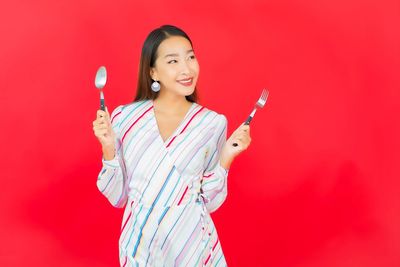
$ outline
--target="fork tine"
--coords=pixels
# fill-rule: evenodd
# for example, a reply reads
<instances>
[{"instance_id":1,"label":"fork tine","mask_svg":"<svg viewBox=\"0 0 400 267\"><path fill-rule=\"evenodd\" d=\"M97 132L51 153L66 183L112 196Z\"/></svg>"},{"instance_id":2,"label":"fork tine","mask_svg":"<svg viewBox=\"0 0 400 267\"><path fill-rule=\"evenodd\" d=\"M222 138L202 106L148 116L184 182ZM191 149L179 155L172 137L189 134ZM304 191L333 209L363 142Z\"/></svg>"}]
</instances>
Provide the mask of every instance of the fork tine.
<instances>
[{"instance_id":1,"label":"fork tine","mask_svg":"<svg viewBox=\"0 0 400 267\"><path fill-rule=\"evenodd\" d=\"M258 100L258 101L262 101L264 97L264 90L263 90L261 95Z\"/></svg>"},{"instance_id":2,"label":"fork tine","mask_svg":"<svg viewBox=\"0 0 400 267\"><path fill-rule=\"evenodd\" d=\"M269 94L269 91L264 88L260 97L256 103L256 107L263 108L265 104Z\"/></svg>"},{"instance_id":3,"label":"fork tine","mask_svg":"<svg viewBox=\"0 0 400 267\"><path fill-rule=\"evenodd\" d=\"M264 88L261 96L261 98L264 102L266 100L269 94L269 91L265 89Z\"/></svg>"},{"instance_id":4,"label":"fork tine","mask_svg":"<svg viewBox=\"0 0 400 267\"><path fill-rule=\"evenodd\" d=\"M269 94L269 91L267 89L263 89L265 90L265 98L266 100Z\"/></svg>"}]
</instances>

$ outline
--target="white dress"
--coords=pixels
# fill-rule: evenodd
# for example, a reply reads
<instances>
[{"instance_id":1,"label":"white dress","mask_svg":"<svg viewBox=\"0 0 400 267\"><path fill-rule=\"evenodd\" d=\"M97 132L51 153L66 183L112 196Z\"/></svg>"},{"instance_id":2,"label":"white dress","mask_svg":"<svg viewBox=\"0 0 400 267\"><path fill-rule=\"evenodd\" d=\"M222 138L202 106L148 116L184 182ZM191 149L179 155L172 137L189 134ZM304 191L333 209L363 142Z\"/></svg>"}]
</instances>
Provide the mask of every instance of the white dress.
<instances>
[{"instance_id":1,"label":"white dress","mask_svg":"<svg viewBox=\"0 0 400 267\"><path fill-rule=\"evenodd\" d=\"M226 141L227 120L225 116L194 103L170 138L164 142L160 134L154 112L153 100L144 100L116 108L111 115L112 127L116 134L117 151L115 159L108 161L103 160L103 167L98 177L97 186L114 207L125 207L119 240L120 262L121 266L227 266L216 229L209 213L215 211L224 201L227 195L227 179L228 171L219 164L220 152Z\"/></svg>"}]
</instances>

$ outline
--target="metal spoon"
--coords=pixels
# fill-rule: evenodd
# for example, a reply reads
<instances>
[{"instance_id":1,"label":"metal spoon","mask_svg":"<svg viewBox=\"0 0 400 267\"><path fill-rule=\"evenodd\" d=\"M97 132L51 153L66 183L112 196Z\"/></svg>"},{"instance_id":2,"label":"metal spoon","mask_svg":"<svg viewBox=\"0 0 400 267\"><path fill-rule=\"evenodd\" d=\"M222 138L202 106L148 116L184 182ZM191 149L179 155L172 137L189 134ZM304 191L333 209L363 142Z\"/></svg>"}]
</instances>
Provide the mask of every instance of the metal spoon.
<instances>
[{"instance_id":1,"label":"metal spoon","mask_svg":"<svg viewBox=\"0 0 400 267\"><path fill-rule=\"evenodd\" d=\"M105 67L103 66L101 66L97 71L95 79L95 84L96 88L100 90L100 109L104 111L105 111L105 104L103 90L102 90L104 87L106 83L107 79L107 72Z\"/></svg>"}]
</instances>

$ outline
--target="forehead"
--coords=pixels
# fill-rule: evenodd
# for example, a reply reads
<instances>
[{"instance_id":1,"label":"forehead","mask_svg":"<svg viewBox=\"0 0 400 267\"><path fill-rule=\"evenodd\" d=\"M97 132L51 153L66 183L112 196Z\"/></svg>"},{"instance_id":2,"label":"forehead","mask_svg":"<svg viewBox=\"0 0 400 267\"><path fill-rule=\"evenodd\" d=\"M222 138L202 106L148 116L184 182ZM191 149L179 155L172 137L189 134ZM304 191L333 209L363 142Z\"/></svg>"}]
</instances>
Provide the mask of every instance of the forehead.
<instances>
[{"instance_id":1,"label":"forehead","mask_svg":"<svg viewBox=\"0 0 400 267\"><path fill-rule=\"evenodd\" d=\"M163 55L174 54L186 54L188 50L189 50L193 49L190 43L186 38L179 36L172 36L168 38L161 42L160 46L158 47L157 54L162 57Z\"/></svg>"}]
</instances>

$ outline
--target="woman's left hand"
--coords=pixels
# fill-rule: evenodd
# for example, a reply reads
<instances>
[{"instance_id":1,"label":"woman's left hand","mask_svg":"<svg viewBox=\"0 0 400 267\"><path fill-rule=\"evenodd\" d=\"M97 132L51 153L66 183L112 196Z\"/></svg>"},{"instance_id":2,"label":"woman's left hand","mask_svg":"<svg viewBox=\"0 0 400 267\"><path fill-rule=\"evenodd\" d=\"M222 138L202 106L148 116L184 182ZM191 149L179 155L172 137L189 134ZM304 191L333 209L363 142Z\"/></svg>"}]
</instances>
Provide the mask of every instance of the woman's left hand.
<instances>
[{"instance_id":1,"label":"woman's left hand","mask_svg":"<svg viewBox=\"0 0 400 267\"><path fill-rule=\"evenodd\" d=\"M224 168L229 169L230 165L235 157L239 155L242 152L247 149L251 142L250 132L250 128L249 125L244 125L244 123L239 127L237 128L227 140L222 150L221 155L221 159L220 157L221 164ZM233 146L234 143L238 144L236 145L238 146Z\"/></svg>"}]
</instances>

